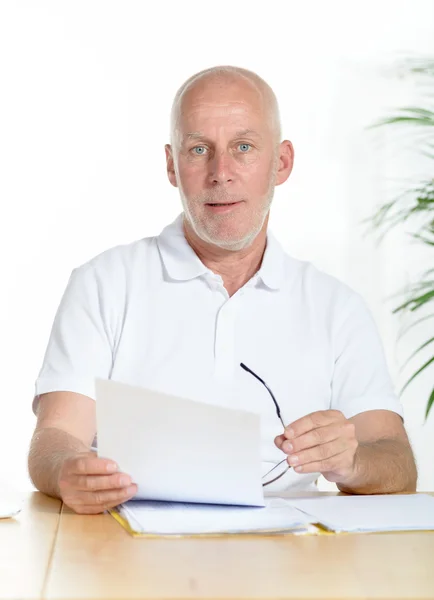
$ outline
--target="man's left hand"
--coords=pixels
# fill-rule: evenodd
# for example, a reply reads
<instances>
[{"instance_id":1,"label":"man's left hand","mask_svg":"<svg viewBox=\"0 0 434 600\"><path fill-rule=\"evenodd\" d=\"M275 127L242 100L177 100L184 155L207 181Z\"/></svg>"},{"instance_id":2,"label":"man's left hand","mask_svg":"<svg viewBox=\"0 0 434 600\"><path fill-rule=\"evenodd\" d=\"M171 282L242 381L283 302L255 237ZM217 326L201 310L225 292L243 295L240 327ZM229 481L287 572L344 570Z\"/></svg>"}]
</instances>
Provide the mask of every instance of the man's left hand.
<instances>
[{"instance_id":1,"label":"man's left hand","mask_svg":"<svg viewBox=\"0 0 434 600\"><path fill-rule=\"evenodd\" d=\"M339 410L326 410L314 412L299 419L286 427L283 434L275 438L275 445L288 455L288 462L296 472L307 473L319 472L328 480L334 482L345 482L351 480L355 474L355 457L358 444L355 433L355 425L345 417Z\"/></svg>"}]
</instances>

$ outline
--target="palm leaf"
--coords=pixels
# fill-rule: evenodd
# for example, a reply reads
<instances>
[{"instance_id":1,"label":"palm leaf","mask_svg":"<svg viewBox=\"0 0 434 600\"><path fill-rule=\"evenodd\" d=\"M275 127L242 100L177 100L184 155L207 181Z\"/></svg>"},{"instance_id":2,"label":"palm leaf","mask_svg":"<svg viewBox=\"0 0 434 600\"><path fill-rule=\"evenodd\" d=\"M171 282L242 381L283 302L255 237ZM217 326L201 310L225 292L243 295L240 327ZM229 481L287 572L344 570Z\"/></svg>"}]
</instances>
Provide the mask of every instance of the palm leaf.
<instances>
[{"instance_id":1,"label":"palm leaf","mask_svg":"<svg viewBox=\"0 0 434 600\"><path fill-rule=\"evenodd\" d=\"M423 349L433 342L434 342L434 337L432 337L432 338L423 343L417 350L413 352L405 362L401 369L402 370L404 369L413 357L417 354Z\"/></svg>"},{"instance_id":2,"label":"palm leaf","mask_svg":"<svg viewBox=\"0 0 434 600\"><path fill-rule=\"evenodd\" d=\"M428 148L428 150L422 150L421 153L425 156L431 159L434 159L434 144L427 142L426 144Z\"/></svg>"},{"instance_id":3,"label":"palm leaf","mask_svg":"<svg viewBox=\"0 0 434 600\"><path fill-rule=\"evenodd\" d=\"M419 58L410 58L403 61L402 65L408 72L421 75L426 75L430 77L434 76L434 62L431 57L427 58Z\"/></svg>"},{"instance_id":4,"label":"palm leaf","mask_svg":"<svg viewBox=\"0 0 434 600\"><path fill-rule=\"evenodd\" d=\"M370 231L383 229L382 238L392 228L397 225L405 222L416 215L420 214L430 216L431 211L434 212L434 178L424 182L420 185L404 192L395 199L382 205L374 215L364 220L363 223L368 223ZM430 218L426 224L422 225L417 233L419 236L423 233L429 235L434 235L434 219Z\"/></svg>"},{"instance_id":5,"label":"palm leaf","mask_svg":"<svg viewBox=\"0 0 434 600\"><path fill-rule=\"evenodd\" d=\"M433 388L427 404L425 416L425 420L427 418L434 401L434 388Z\"/></svg>"},{"instance_id":6,"label":"palm leaf","mask_svg":"<svg viewBox=\"0 0 434 600\"><path fill-rule=\"evenodd\" d=\"M422 235L418 234L411 234L411 235L413 238L426 244L434 246L434 241L432 241Z\"/></svg>"},{"instance_id":7,"label":"palm leaf","mask_svg":"<svg viewBox=\"0 0 434 600\"><path fill-rule=\"evenodd\" d=\"M426 293L421 296L415 298L411 298L401 305L393 310L393 314L398 312L407 308L412 311L416 310L430 301L434 300L434 289Z\"/></svg>"},{"instance_id":8,"label":"palm leaf","mask_svg":"<svg viewBox=\"0 0 434 600\"><path fill-rule=\"evenodd\" d=\"M420 323L424 321L429 319L434 318L434 314L430 314L430 315L425 316L408 325L398 336L398 340L400 339L414 327L418 325Z\"/></svg>"},{"instance_id":9,"label":"palm leaf","mask_svg":"<svg viewBox=\"0 0 434 600\"><path fill-rule=\"evenodd\" d=\"M400 109L400 113L393 116L384 118L379 120L367 128L370 129L390 124L404 123L419 126L434 126L434 112L430 110L414 107L407 107Z\"/></svg>"},{"instance_id":10,"label":"palm leaf","mask_svg":"<svg viewBox=\"0 0 434 600\"><path fill-rule=\"evenodd\" d=\"M402 394L412 381L421 373L432 363L434 362L434 356L433 356L420 368L414 373L406 383L403 388L402 387L401 394Z\"/></svg>"}]
</instances>

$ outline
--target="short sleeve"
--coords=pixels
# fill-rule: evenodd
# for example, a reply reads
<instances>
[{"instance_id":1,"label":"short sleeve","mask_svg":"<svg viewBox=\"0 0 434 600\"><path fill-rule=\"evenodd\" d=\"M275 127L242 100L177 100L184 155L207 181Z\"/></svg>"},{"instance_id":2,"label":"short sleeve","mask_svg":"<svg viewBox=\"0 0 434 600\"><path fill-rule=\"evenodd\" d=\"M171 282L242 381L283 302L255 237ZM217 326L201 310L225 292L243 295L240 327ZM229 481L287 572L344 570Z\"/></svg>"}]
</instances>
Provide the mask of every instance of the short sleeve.
<instances>
[{"instance_id":1,"label":"short sleeve","mask_svg":"<svg viewBox=\"0 0 434 600\"><path fill-rule=\"evenodd\" d=\"M41 370L35 384L35 394L33 402L33 410L35 414L39 395L55 391L69 391L79 393L95 399L94 381L96 376L108 380L112 366L112 352L109 333L104 323L102 301L95 269L88 262L72 271L55 316Z\"/></svg>"},{"instance_id":2,"label":"short sleeve","mask_svg":"<svg viewBox=\"0 0 434 600\"><path fill-rule=\"evenodd\" d=\"M403 418L403 408L393 389L381 340L375 323L369 310L360 296L353 292L342 309L334 336L334 352L335 360L332 384L332 397L331 408L342 411L346 418L350 418L361 412L379 409L395 411Z\"/></svg>"}]
</instances>

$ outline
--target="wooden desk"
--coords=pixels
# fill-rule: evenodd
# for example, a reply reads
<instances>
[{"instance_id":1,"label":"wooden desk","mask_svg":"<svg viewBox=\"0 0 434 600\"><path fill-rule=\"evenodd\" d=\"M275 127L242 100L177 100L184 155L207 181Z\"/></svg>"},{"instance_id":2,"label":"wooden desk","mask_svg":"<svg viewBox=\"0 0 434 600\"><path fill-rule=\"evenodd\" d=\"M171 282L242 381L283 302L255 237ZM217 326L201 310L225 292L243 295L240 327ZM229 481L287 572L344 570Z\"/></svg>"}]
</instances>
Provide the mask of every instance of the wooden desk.
<instances>
[{"instance_id":1,"label":"wooden desk","mask_svg":"<svg viewBox=\"0 0 434 600\"><path fill-rule=\"evenodd\" d=\"M49 561L53 551L60 519L61 501L50 498L39 493L29 494L22 511L15 519L0 519L0 599L37 599L41 598L48 570Z\"/></svg>"},{"instance_id":2,"label":"wooden desk","mask_svg":"<svg viewBox=\"0 0 434 600\"><path fill-rule=\"evenodd\" d=\"M0 522L0 600L38 598L79 600L105 599L214 599L352 598L376 598L401 599L434 598L434 533L406 533L314 536L234 537L199 539L133 539L110 515L80 516L65 508L58 514L59 503L36 493L30 497L26 509L16 521L7 524Z\"/></svg>"}]
</instances>

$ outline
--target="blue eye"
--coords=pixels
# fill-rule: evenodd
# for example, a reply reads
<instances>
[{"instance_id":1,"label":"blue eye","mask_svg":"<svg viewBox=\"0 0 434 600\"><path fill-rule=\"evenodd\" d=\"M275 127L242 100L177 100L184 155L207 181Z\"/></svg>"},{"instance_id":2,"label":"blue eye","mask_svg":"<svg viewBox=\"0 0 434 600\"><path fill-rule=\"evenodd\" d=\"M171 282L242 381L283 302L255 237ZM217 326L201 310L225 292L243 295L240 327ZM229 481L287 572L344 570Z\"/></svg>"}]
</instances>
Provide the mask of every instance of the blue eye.
<instances>
[{"instance_id":1,"label":"blue eye","mask_svg":"<svg viewBox=\"0 0 434 600\"><path fill-rule=\"evenodd\" d=\"M241 143L243 144L239 144L239 147L243 153L247 152L250 149L251 145L246 143Z\"/></svg>"},{"instance_id":2,"label":"blue eye","mask_svg":"<svg viewBox=\"0 0 434 600\"><path fill-rule=\"evenodd\" d=\"M206 149L202 146L198 146L194 148L193 147L194 153L196 153L198 155L203 155ZM201 150L201 152L196 152L197 150Z\"/></svg>"}]
</instances>

